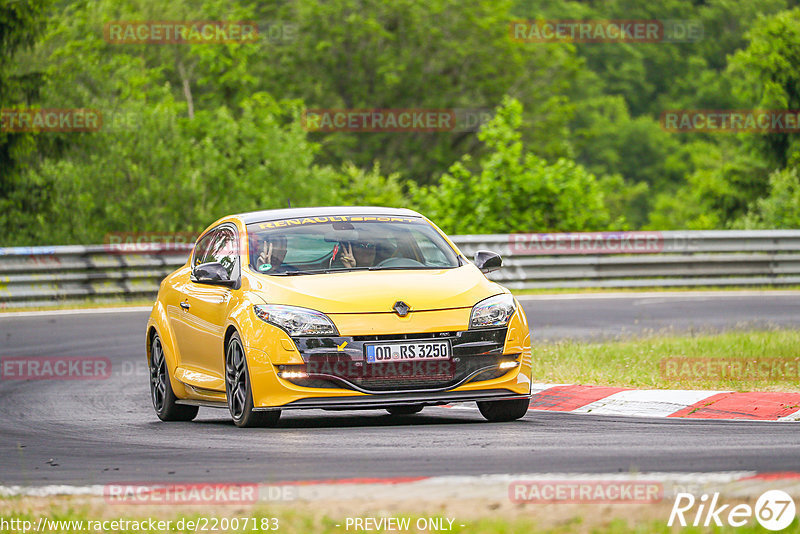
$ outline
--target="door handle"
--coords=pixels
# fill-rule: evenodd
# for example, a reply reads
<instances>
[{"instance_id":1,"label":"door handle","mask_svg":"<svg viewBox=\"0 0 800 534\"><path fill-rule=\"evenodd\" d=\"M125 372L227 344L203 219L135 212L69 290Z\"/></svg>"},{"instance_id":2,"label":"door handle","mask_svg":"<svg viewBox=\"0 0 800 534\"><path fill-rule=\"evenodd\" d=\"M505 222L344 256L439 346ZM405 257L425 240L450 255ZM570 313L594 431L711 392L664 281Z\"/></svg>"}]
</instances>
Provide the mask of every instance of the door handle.
<instances>
[{"instance_id":1,"label":"door handle","mask_svg":"<svg viewBox=\"0 0 800 534\"><path fill-rule=\"evenodd\" d=\"M188 301L184 301L180 303L181 308L188 311L190 309L190 305Z\"/></svg>"}]
</instances>

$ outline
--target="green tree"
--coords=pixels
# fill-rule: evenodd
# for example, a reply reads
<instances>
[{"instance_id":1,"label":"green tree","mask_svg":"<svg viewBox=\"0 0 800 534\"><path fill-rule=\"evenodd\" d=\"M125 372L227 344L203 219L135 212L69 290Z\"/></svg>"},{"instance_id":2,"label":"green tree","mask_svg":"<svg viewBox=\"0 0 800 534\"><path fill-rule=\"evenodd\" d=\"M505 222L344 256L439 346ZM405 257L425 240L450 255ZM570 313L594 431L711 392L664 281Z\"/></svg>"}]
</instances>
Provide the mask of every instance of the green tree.
<instances>
[{"instance_id":1,"label":"green tree","mask_svg":"<svg viewBox=\"0 0 800 534\"><path fill-rule=\"evenodd\" d=\"M309 108L353 108L494 109L506 93L519 99L526 108L524 139L540 157L554 158L570 155L567 124L571 116L571 105L562 95L574 80L579 67L571 45L526 48L509 39L510 0L334 0L326 2L301 0L283 4L262 4L260 19L294 25L296 38L284 41L264 40L264 57L274 59L257 67L265 90L281 97L302 99ZM337 165L350 160L361 168L369 168L376 159L387 173L399 173L420 183L429 183L463 154L476 155L482 146L473 131L447 132L367 133L334 132L312 134L322 145L321 161Z\"/></svg>"},{"instance_id":2,"label":"green tree","mask_svg":"<svg viewBox=\"0 0 800 534\"><path fill-rule=\"evenodd\" d=\"M651 229L715 229L728 227L746 212L749 204L758 196L748 186L759 181L753 177L764 176L768 171L761 159L742 151L735 139L728 137L715 143L702 140L693 142L682 149L683 154L690 159L694 171L687 177L686 182L675 190L660 193L656 197L647 227Z\"/></svg>"},{"instance_id":3,"label":"green tree","mask_svg":"<svg viewBox=\"0 0 800 534\"><path fill-rule=\"evenodd\" d=\"M32 46L44 27L49 0L16 0L0 3L0 110L17 107L29 107L38 100L39 88L43 82L44 72L34 69L20 69L20 56ZM17 210L34 211L41 205L41 197L37 190L19 179L18 173L25 166L26 158L35 150L37 142L36 136L29 132L10 132L0 127L0 225L4 225Z\"/></svg>"},{"instance_id":4,"label":"green tree","mask_svg":"<svg viewBox=\"0 0 800 534\"><path fill-rule=\"evenodd\" d=\"M749 43L746 49L738 51L730 60L729 72L741 97L755 107L774 110L800 110L800 7L761 19L755 27L748 33ZM786 166L789 156L800 148L800 135L789 133L773 133L755 136L755 146L770 161L775 163L781 168Z\"/></svg>"},{"instance_id":5,"label":"green tree","mask_svg":"<svg viewBox=\"0 0 800 534\"><path fill-rule=\"evenodd\" d=\"M385 176L381 174L380 164L376 161L371 170L364 170L349 162L342 166L335 179L335 195L334 202L344 205L407 207L409 202L404 190L399 173L393 173Z\"/></svg>"},{"instance_id":6,"label":"green tree","mask_svg":"<svg viewBox=\"0 0 800 534\"><path fill-rule=\"evenodd\" d=\"M769 193L766 197L756 200L747 214L738 221L735 226L750 229L777 228L796 229L800 228L800 175L798 175L798 167L793 167L773 172L769 178Z\"/></svg>"},{"instance_id":7,"label":"green tree","mask_svg":"<svg viewBox=\"0 0 800 534\"><path fill-rule=\"evenodd\" d=\"M46 11L50 2L46 0L17 0L0 4L0 109L16 106L28 106L38 98L38 90L43 80L43 72L34 70L19 72L17 68L19 55L31 47L44 27ZM17 164L19 155L29 152L33 147L33 138L32 134L10 133L0 129L0 196L8 193L11 185L10 180L11 173Z\"/></svg>"},{"instance_id":8,"label":"green tree","mask_svg":"<svg viewBox=\"0 0 800 534\"><path fill-rule=\"evenodd\" d=\"M611 223L609 212L604 203L603 194L595 177L574 162L562 158L551 164L524 148L519 129L522 123L522 105L516 100L507 97L497 110L495 118L481 129L478 137L486 146L486 153L475 162L467 155L452 166L437 185L418 187L411 183L411 197L421 209L447 231L453 233L497 233L539 231L574 231L607 229Z\"/></svg>"},{"instance_id":9,"label":"green tree","mask_svg":"<svg viewBox=\"0 0 800 534\"><path fill-rule=\"evenodd\" d=\"M27 220L21 232L12 237L17 245L45 240L49 243L81 243L102 242L105 233L117 231L199 231L212 221L227 214L263 209L285 207L289 198L294 206L328 204L336 199L338 174L329 168L321 168L313 164L315 147L295 121L286 121L285 115L298 114L297 104L275 102L268 94L256 93L236 110L220 107L213 110L200 109L192 119L185 116L186 104L166 98L157 105L130 103L127 108L133 123L117 123L114 129L93 134L97 142L76 145L60 158L46 158L26 177L30 182L48 184L53 192L49 210ZM99 152L94 148L101 142L105 150Z\"/></svg>"}]
</instances>

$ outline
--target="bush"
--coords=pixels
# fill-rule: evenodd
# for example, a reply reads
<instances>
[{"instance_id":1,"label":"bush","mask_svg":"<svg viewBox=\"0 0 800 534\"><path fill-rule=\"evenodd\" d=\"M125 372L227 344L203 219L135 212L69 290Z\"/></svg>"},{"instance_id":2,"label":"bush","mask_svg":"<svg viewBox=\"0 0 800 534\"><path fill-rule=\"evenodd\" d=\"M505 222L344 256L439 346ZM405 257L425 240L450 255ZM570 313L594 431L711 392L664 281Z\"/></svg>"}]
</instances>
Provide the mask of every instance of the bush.
<instances>
[{"instance_id":1,"label":"bush","mask_svg":"<svg viewBox=\"0 0 800 534\"><path fill-rule=\"evenodd\" d=\"M20 226L26 233L6 232L10 244L28 244L99 243L109 231L199 231L219 217L232 213L282 207L291 199L293 205L331 204L338 197L337 172L313 165L315 146L308 141L298 121L291 120L297 106L291 103L279 104L264 93L254 95L235 111L224 107L198 111L192 120L184 116L183 105L168 99L155 106L128 105L125 116L135 117L136 124L90 134L99 138L75 146L60 158L46 158L22 177L25 184L37 184L48 192L49 201L42 212L33 214L5 212L4 227ZM12 201L6 205L11 212L15 211ZM102 142L103 151L94 149Z\"/></svg>"},{"instance_id":2,"label":"bush","mask_svg":"<svg viewBox=\"0 0 800 534\"><path fill-rule=\"evenodd\" d=\"M748 229L765 229L778 228L795 229L800 228L800 177L796 168L787 168L771 174L769 180L770 194L766 197L755 201L746 215L737 222L736 226Z\"/></svg>"},{"instance_id":3,"label":"bush","mask_svg":"<svg viewBox=\"0 0 800 534\"><path fill-rule=\"evenodd\" d=\"M412 201L447 232L459 234L474 233L478 234L538 231L571 231L600 230L608 228L611 221L599 184L593 175L573 161L562 158L551 164L524 149L521 139L522 106L517 100L506 98L494 118L481 129L479 137L487 149L474 166L470 156L465 156L450 167L435 186L419 187L409 184Z\"/></svg>"}]
</instances>

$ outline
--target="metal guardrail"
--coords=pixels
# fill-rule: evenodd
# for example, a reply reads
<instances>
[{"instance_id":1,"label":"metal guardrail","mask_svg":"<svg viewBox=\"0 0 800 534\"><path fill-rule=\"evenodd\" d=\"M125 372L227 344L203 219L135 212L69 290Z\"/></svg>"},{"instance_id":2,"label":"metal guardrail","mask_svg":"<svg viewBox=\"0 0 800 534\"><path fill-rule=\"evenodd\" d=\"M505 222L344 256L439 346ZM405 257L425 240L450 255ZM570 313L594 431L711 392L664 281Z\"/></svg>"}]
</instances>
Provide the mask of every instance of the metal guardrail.
<instances>
[{"instance_id":1,"label":"metal guardrail","mask_svg":"<svg viewBox=\"0 0 800 534\"><path fill-rule=\"evenodd\" d=\"M480 249L494 250L504 256L504 268L489 275L511 289L604 287L609 288L642 287L778 285L800 285L800 230L765 230L761 231L709 231L619 232L560 234L464 235L452 238L468 257ZM191 247L183 245L145 247L147 251L132 253L106 245L84 246L22 247L0 248L0 307L26 307L90 299L95 302L154 297L161 279L186 261Z\"/></svg>"},{"instance_id":2,"label":"metal guardrail","mask_svg":"<svg viewBox=\"0 0 800 534\"><path fill-rule=\"evenodd\" d=\"M192 246L148 247L145 253L128 253L116 250L106 245L85 246L22 247L0 248L0 307L30 307L77 301L111 302L154 297L163 278L186 261Z\"/></svg>"}]
</instances>

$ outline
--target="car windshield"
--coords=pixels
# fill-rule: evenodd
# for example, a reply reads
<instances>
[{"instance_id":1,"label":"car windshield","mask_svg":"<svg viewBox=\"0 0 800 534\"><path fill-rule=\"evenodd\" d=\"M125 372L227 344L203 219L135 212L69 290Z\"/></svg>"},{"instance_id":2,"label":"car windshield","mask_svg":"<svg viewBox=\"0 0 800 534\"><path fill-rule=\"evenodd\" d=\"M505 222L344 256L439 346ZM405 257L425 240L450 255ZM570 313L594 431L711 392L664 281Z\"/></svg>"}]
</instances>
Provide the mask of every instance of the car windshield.
<instances>
[{"instance_id":1,"label":"car windshield","mask_svg":"<svg viewBox=\"0 0 800 534\"><path fill-rule=\"evenodd\" d=\"M455 268L461 264L456 253L443 237L424 219L412 217L354 217L336 216L290 219L251 224L247 225L250 255L250 267L259 273L283 276L299 275L354 270L425 269Z\"/></svg>"}]
</instances>

